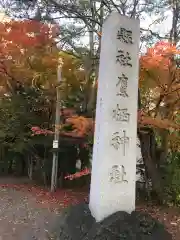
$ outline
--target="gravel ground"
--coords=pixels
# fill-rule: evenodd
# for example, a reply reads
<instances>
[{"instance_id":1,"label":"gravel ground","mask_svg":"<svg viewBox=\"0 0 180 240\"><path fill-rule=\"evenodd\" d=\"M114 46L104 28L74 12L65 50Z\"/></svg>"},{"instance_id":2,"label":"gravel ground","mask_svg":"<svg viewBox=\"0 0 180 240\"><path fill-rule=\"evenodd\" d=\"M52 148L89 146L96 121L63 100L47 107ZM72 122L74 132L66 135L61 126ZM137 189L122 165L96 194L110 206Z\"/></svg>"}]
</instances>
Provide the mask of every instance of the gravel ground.
<instances>
[{"instance_id":1,"label":"gravel ground","mask_svg":"<svg viewBox=\"0 0 180 240\"><path fill-rule=\"evenodd\" d=\"M5 178L0 178L0 240L54 240L53 236L56 236L56 232L58 232L58 224L60 220L59 213L61 208L63 208L71 204L75 204L82 201L88 196L88 191L72 191L68 190L64 191L60 191L55 194L55 199L50 198L47 191L40 189L37 187L33 190L27 182L20 179ZM180 240L180 208L169 208L161 206L151 205L147 205L147 203L137 203L137 209L147 212L157 219L161 221L173 235L173 240ZM21 186L22 182L26 187ZM13 182L15 186L11 186Z\"/></svg>"},{"instance_id":2,"label":"gravel ground","mask_svg":"<svg viewBox=\"0 0 180 240\"><path fill-rule=\"evenodd\" d=\"M36 199L30 193L24 192L19 191L8 188L0 188L0 240L42 240L51 239L49 234L54 228L58 220L58 212L55 212L47 208L45 208L41 205L37 203Z\"/></svg>"}]
</instances>

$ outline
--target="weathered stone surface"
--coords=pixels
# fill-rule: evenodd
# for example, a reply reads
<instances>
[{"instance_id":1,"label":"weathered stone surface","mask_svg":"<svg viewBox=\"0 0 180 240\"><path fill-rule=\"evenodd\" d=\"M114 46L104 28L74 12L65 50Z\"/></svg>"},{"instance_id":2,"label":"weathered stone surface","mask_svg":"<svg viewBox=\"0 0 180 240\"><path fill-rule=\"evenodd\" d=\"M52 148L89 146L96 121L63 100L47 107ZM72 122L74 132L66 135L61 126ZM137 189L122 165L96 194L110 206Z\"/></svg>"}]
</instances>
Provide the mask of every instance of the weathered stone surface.
<instances>
[{"instance_id":1,"label":"weathered stone surface","mask_svg":"<svg viewBox=\"0 0 180 240\"><path fill-rule=\"evenodd\" d=\"M139 50L140 28L140 23L138 19L131 18L121 15L117 12L112 12L103 23L102 31L100 59L98 79L98 85L96 111L94 139L92 161L92 165L90 191L89 205L92 212L96 219L100 221L118 211L125 211L130 213L135 207L136 158L137 156L137 111L139 68ZM124 29L123 37L119 36L120 32ZM129 42L129 37L133 40ZM124 36L127 40L123 40Z\"/></svg>"},{"instance_id":2,"label":"weathered stone surface","mask_svg":"<svg viewBox=\"0 0 180 240\"><path fill-rule=\"evenodd\" d=\"M172 236L167 232L165 228L161 223L154 219L149 215L142 212L136 211L132 212L132 215L125 212L118 212L110 216L101 222L100 223L96 223L94 218L91 215L88 205L86 203L73 206L63 211L61 215L61 220L59 228L59 234L57 238L59 240L162 240L172 240Z\"/></svg>"}]
</instances>

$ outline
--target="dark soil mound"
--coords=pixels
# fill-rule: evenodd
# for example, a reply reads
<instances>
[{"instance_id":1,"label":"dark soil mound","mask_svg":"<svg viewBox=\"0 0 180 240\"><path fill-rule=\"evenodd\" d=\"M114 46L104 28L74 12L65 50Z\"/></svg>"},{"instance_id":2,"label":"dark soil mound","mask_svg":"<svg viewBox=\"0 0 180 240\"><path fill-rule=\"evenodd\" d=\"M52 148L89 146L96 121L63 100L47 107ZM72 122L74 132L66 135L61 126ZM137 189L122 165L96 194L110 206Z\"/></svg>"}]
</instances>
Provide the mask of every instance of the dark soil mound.
<instances>
[{"instance_id":1,"label":"dark soil mound","mask_svg":"<svg viewBox=\"0 0 180 240\"><path fill-rule=\"evenodd\" d=\"M168 233L163 225L148 214L139 211L135 211L130 214L123 212L118 212L110 216L101 222L100 223L96 223L94 218L92 217L89 209L87 204L80 204L75 206L70 207L61 213L61 218L59 235L57 239L60 240L172 240L172 236Z\"/></svg>"}]
</instances>

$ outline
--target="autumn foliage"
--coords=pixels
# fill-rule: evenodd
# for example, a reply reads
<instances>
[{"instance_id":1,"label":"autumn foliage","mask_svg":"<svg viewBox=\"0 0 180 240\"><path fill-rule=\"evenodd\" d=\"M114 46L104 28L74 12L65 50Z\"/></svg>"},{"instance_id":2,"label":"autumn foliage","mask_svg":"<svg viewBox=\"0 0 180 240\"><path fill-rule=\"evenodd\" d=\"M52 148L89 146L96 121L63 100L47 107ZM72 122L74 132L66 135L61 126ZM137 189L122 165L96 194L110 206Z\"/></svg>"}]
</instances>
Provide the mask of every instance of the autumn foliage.
<instances>
[{"instance_id":1,"label":"autumn foliage","mask_svg":"<svg viewBox=\"0 0 180 240\"><path fill-rule=\"evenodd\" d=\"M83 138L87 136L92 134L94 130L94 121L90 118L83 117L83 116L74 115L72 116L67 118L64 124L57 126L55 127L59 128L61 137L62 136L66 136L78 138ZM36 126L35 126L31 128L34 137L34 135L45 135L52 134L55 132L45 129L41 129L40 127ZM68 126L72 128L70 130L66 130L66 126L67 128Z\"/></svg>"},{"instance_id":2,"label":"autumn foliage","mask_svg":"<svg viewBox=\"0 0 180 240\"><path fill-rule=\"evenodd\" d=\"M63 62L61 83L60 90L65 109L60 114L63 121L59 126L54 126L52 122L50 127L43 127L29 123L28 126L31 126L32 136L43 135L54 135L54 127L59 128L61 137L65 137L85 139L93 135L95 122L93 118L88 118L77 114L75 109L82 105L85 100L85 95L88 91L86 84L86 72L83 66L83 61L69 52L61 52L57 49L55 39L58 29L54 26L49 25L34 21L26 20L21 21L13 21L0 23L0 84L4 91L11 94L16 93L17 83L43 89L47 91L49 95L45 96L45 101L48 107L44 110L36 112L34 107L34 113L43 115L45 111L49 112L54 110L55 92L57 84L57 67L59 56ZM179 135L175 133L180 130L180 123L178 117L180 107L179 100L180 91L179 76L180 75L177 59L179 52L176 46L168 42L159 42L149 49L140 58L140 73L139 78L142 106L138 113L138 126L140 130L144 125L162 132L167 130L172 132L168 136L168 141L177 149L179 145L173 143L173 138L178 143ZM85 169L82 173L77 173L75 178L91 172ZM67 104L75 106L74 109L66 107ZM70 180L74 177L70 175ZM98 81L96 81L96 86L98 85Z\"/></svg>"},{"instance_id":3,"label":"autumn foliage","mask_svg":"<svg viewBox=\"0 0 180 240\"><path fill-rule=\"evenodd\" d=\"M54 26L52 26L35 21L31 20L25 20L21 21L16 21L4 22L0 23L0 72L1 82L8 91L13 92L15 88L17 80L25 84L36 85L37 82L42 82L46 85L43 79L51 78L51 84L53 79L55 80L56 75L55 74L57 64L58 54L55 43L54 38L57 28Z\"/></svg>"},{"instance_id":4,"label":"autumn foliage","mask_svg":"<svg viewBox=\"0 0 180 240\"><path fill-rule=\"evenodd\" d=\"M143 113L139 114L140 120L140 124L149 125L159 128L168 129L172 128L177 130L180 129L180 126L176 120L177 113L179 112L179 97L180 91L179 76L180 70L178 66L177 56L178 56L180 52L177 47L169 42L158 42L151 48L147 50L146 54L141 56L140 61L140 84L142 95L144 94L143 105Z\"/></svg>"},{"instance_id":5,"label":"autumn foliage","mask_svg":"<svg viewBox=\"0 0 180 240\"><path fill-rule=\"evenodd\" d=\"M179 96L180 92L179 79L179 69L176 63L175 57L179 54L179 50L173 45L168 42L159 42L151 48L147 49L147 53L140 57L140 79L141 95L145 97L142 100L142 108L138 112L138 127L141 128L145 126L155 129L159 129L162 131L170 130L172 132L168 136L168 141L170 141L172 146L177 148L180 144L174 144L173 142L179 143L178 142L179 135L174 133L177 131L179 132L180 127L180 123L177 121L176 117L179 111ZM60 134L73 137L84 137L93 134L94 130L94 120L85 117L79 116L74 112L66 118L65 124L60 126ZM90 171L86 169L73 175L66 176L66 178L73 179L90 173ZM63 128L69 125L73 126L72 127L72 131L67 131ZM42 135L48 131L41 130Z\"/></svg>"},{"instance_id":6,"label":"autumn foliage","mask_svg":"<svg viewBox=\"0 0 180 240\"><path fill-rule=\"evenodd\" d=\"M48 42L52 42L53 37L54 33L54 27L50 27L47 25L34 20L29 20L17 21L13 21L1 23L0 28L1 34L1 38L9 45L7 46L12 46L13 51L15 46L19 48L35 47L40 46L47 43ZM0 49L3 50L3 47ZM13 38L13 43L12 41Z\"/></svg>"},{"instance_id":7,"label":"autumn foliage","mask_svg":"<svg viewBox=\"0 0 180 240\"><path fill-rule=\"evenodd\" d=\"M65 179L71 180L79 178L83 176L89 175L91 172L91 170L87 168L86 168L81 171L74 174L72 174L65 176Z\"/></svg>"}]
</instances>

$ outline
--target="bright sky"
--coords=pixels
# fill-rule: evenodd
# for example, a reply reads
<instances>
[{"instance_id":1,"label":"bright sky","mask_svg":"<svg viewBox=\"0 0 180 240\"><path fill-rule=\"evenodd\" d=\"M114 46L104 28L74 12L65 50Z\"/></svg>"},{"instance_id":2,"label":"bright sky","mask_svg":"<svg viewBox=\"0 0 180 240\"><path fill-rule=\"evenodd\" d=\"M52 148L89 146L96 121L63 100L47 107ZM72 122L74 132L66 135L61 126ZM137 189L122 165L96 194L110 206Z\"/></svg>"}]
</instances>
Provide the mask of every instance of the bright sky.
<instances>
[{"instance_id":1,"label":"bright sky","mask_svg":"<svg viewBox=\"0 0 180 240\"><path fill-rule=\"evenodd\" d=\"M166 33L169 32L171 28L172 22L172 15L170 11L167 11L166 14L166 19L162 21L164 22L158 23L158 21L156 21L158 17L154 15L155 16L149 17L151 16L146 16L144 20L141 21L141 27L147 29L149 26L150 28L150 29L154 31L159 33L159 34L163 36L165 32Z\"/></svg>"},{"instance_id":2,"label":"bright sky","mask_svg":"<svg viewBox=\"0 0 180 240\"><path fill-rule=\"evenodd\" d=\"M157 32L159 35L163 37L166 33L169 33L171 28L172 22L172 15L170 11L166 11L166 9L164 15L165 15L165 19L162 21L160 19L162 19L162 16L154 15L151 16L151 17L146 14L146 16L144 13L143 19L141 18L140 24L142 28L152 30L153 32ZM87 33L87 36L83 37L79 40L78 40L77 44L78 44L81 46L85 44L87 44L88 46L89 41L89 37ZM61 23L63 24L67 22L68 21L66 20L61 19ZM146 43L144 43L142 47L143 47L142 50L144 51L146 47ZM71 21L69 20L68 20L69 23ZM148 35L148 32L147 33Z\"/></svg>"},{"instance_id":3,"label":"bright sky","mask_svg":"<svg viewBox=\"0 0 180 240\"><path fill-rule=\"evenodd\" d=\"M158 32L160 36L164 36L164 34L170 31L172 23L172 19L171 12L166 11L165 15L166 17L166 19L162 22L158 23L157 18L158 18L157 14L155 17L155 15L150 17L146 15L145 15L143 20L141 20L140 24L142 28L146 29L150 28L149 29L155 32ZM87 36L88 37L84 37L79 41L78 42L79 45L86 44L88 45L89 41L89 37ZM0 22L4 21L5 20L7 21L9 18L2 12L0 12ZM63 21L61 18L62 23L64 23L67 21ZM144 44L143 48L144 50L144 46L146 48Z\"/></svg>"},{"instance_id":4,"label":"bright sky","mask_svg":"<svg viewBox=\"0 0 180 240\"><path fill-rule=\"evenodd\" d=\"M0 22L7 21L9 18L2 12L0 12Z\"/></svg>"}]
</instances>

